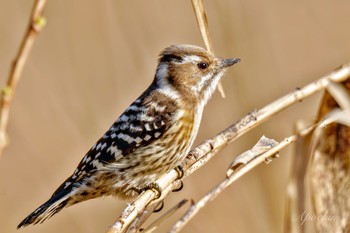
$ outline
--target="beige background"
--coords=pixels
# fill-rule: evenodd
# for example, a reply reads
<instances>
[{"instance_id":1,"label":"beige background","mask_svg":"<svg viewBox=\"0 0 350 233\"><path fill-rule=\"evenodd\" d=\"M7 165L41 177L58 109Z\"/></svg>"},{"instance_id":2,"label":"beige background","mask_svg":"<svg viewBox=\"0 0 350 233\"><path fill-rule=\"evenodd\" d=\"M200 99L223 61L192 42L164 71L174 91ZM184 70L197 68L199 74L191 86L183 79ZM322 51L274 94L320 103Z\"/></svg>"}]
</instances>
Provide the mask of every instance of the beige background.
<instances>
[{"instance_id":1,"label":"beige background","mask_svg":"<svg viewBox=\"0 0 350 233\"><path fill-rule=\"evenodd\" d=\"M0 232L16 232L16 225L32 211L46 200L64 179L70 175L84 154L122 112L152 81L159 51L170 44L188 43L203 46L189 0L185 1L156 0L136 1L105 0L101 1L53 0L48 2L45 12L48 24L36 41L20 83L11 114L9 129L10 144L0 160ZM223 81L227 97L223 99L216 93L204 112L203 120L196 144L214 135L252 110L258 108L287 93L314 80L342 64L350 61L350 2L346 0L327 1L323 0L294 1L278 0L222 0L206 2L213 43L217 55L224 57L240 57L243 61L227 73ZM260 232L273 233L282 232L285 193L292 147L281 152L281 157L270 164L261 166L241 179L205 208L186 227L183 232ZM168 208L184 198L198 199L224 177L227 166L236 155L252 146L263 134L279 140L292 133L294 122L298 119L312 120L321 95L317 95L277 115L271 120L229 146L206 166L186 181L183 191L167 198L165 204ZM37 232L104 232L126 206L124 202L110 198L104 198L83 203L64 210L42 225L20 229L22 233ZM10 64L15 55L27 24L33 1L18 0L10 1L0 0L0 77L2 87L7 79ZM159 232L164 232L177 218L172 218L165 223Z\"/></svg>"}]
</instances>

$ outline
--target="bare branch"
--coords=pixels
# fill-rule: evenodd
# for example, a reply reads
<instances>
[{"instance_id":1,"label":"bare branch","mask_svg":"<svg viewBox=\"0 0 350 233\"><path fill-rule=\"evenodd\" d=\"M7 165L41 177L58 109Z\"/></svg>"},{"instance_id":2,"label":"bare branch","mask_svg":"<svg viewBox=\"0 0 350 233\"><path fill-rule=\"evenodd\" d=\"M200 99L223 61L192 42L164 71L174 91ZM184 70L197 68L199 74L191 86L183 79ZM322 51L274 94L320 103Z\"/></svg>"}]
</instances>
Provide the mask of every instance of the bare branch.
<instances>
[{"instance_id":1,"label":"bare branch","mask_svg":"<svg viewBox=\"0 0 350 233\"><path fill-rule=\"evenodd\" d=\"M232 173L233 172L227 172L231 175L225 179L219 184L216 186L209 192L197 202L193 204L183 217L174 224L169 233L175 233L180 231L208 202L213 200L226 189L226 188L245 174L260 164L271 158L281 150L290 144L296 141L298 135L292 135L279 143L249 162L249 163L236 170ZM309 134L313 127L310 127L305 129L300 133L303 135Z\"/></svg>"},{"instance_id":2,"label":"bare branch","mask_svg":"<svg viewBox=\"0 0 350 233\"><path fill-rule=\"evenodd\" d=\"M183 168L185 172L183 178L185 178L204 165L223 148L248 131L254 128L284 109L293 104L298 102L315 93L322 90L327 87L330 82L340 82L350 77L350 63L341 67L335 71L325 76L320 79L290 93L258 110L248 114L236 123L226 129L211 139L204 142L192 150L184 161ZM110 228L108 232L126 232L131 223L133 222L137 215L143 212L148 205L152 204L152 200L156 197L156 193L150 189L138 196L138 198L126 208L118 219ZM175 185L173 183L177 178L178 174L174 169L158 179L156 182L162 190L162 196L156 201L161 201L174 189Z\"/></svg>"},{"instance_id":3,"label":"bare branch","mask_svg":"<svg viewBox=\"0 0 350 233\"><path fill-rule=\"evenodd\" d=\"M46 22L45 18L42 17L42 13L46 4L46 0L35 0L34 2L28 27L24 36L17 54L12 64L6 86L2 90L2 96L0 104L0 156L2 153L3 149L7 146L8 142L7 133L7 128L9 117L10 110L16 89L22 73L25 64L37 35L42 29L45 26Z\"/></svg>"}]
</instances>

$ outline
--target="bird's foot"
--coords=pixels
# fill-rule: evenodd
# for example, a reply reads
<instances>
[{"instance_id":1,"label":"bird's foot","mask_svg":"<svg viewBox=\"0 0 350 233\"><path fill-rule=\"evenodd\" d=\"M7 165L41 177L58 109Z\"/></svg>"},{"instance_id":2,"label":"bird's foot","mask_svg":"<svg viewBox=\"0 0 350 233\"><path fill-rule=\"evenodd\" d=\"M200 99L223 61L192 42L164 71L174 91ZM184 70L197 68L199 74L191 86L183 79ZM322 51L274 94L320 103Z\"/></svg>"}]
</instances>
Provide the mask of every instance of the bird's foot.
<instances>
[{"instance_id":1,"label":"bird's foot","mask_svg":"<svg viewBox=\"0 0 350 233\"><path fill-rule=\"evenodd\" d=\"M151 190L156 193L156 195L154 199L155 200L159 199L160 198L162 194L162 190L157 183L152 183L150 184L146 187L142 189L142 191ZM154 213L159 212L163 209L164 205L164 201L160 201L153 211Z\"/></svg>"},{"instance_id":2,"label":"bird's foot","mask_svg":"<svg viewBox=\"0 0 350 233\"><path fill-rule=\"evenodd\" d=\"M164 205L164 201L160 201L153 211L155 213L159 212L163 209Z\"/></svg>"},{"instance_id":3,"label":"bird's foot","mask_svg":"<svg viewBox=\"0 0 350 233\"><path fill-rule=\"evenodd\" d=\"M180 165L174 168L174 169L178 174L178 179L182 179L184 175L184 171L182 166Z\"/></svg>"},{"instance_id":4,"label":"bird's foot","mask_svg":"<svg viewBox=\"0 0 350 233\"><path fill-rule=\"evenodd\" d=\"M176 188L171 191L174 192L178 192L182 190L184 186L183 181L179 179L179 180L174 181L178 183Z\"/></svg>"},{"instance_id":5,"label":"bird's foot","mask_svg":"<svg viewBox=\"0 0 350 233\"><path fill-rule=\"evenodd\" d=\"M180 179L184 176L184 171L182 166L178 165L180 166L178 166L174 169L178 174L178 179L174 182L178 182L179 183L178 187L171 191L174 192L178 192L182 190L184 186L183 183L184 182Z\"/></svg>"},{"instance_id":6,"label":"bird's foot","mask_svg":"<svg viewBox=\"0 0 350 233\"><path fill-rule=\"evenodd\" d=\"M156 192L156 195L154 199L155 200L160 198L162 194L162 190L158 184L156 183L152 183L150 184L144 188L140 190L143 192L143 191L152 190L155 194Z\"/></svg>"}]
</instances>

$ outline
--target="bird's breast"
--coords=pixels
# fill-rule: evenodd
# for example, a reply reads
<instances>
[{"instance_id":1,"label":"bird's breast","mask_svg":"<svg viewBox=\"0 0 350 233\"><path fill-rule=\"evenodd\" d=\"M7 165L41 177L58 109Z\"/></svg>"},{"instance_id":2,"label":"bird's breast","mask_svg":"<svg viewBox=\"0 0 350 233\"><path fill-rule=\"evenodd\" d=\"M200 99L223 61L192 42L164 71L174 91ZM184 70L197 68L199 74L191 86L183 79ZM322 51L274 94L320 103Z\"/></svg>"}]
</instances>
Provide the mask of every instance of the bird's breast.
<instances>
[{"instance_id":1,"label":"bird's breast","mask_svg":"<svg viewBox=\"0 0 350 233\"><path fill-rule=\"evenodd\" d=\"M192 111L179 110L175 116L172 124L169 128L159 139L155 141L147 147L145 153L143 153L144 161L148 168L144 173L155 173L159 174L170 170L171 169L176 167L185 157L189 151L193 143L196 133L192 130L198 130L195 125L194 122L196 118L194 112Z\"/></svg>"}]
</instances>

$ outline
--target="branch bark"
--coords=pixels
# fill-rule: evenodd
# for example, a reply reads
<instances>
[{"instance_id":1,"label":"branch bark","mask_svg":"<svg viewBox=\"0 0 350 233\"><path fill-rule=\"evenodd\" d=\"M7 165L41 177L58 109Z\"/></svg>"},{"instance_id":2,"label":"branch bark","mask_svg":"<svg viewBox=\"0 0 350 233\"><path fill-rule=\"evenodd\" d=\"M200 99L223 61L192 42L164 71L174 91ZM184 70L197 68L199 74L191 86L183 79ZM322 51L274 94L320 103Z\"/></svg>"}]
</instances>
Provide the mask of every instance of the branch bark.
<instances>
[{"instance_id":1,"label":"branch bark","mask_svg":"<svg viewBox=\"0 0 350 233\"><path fill-rule=\"evenodd\" d=\"M2 94L0 104L0 156L2 153L4 148L8 145L7 128L8 123L9 119L9 115L15 93L18 84L20 80L23 69L38 33L42 30L46 23L46 20L42 16L43 11L46 4L46 0L35 0L32 10L28 27L23 38L16 56L12 64L6 86L2 89L1 94Z\"/></svg>"}]
</instances>

